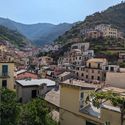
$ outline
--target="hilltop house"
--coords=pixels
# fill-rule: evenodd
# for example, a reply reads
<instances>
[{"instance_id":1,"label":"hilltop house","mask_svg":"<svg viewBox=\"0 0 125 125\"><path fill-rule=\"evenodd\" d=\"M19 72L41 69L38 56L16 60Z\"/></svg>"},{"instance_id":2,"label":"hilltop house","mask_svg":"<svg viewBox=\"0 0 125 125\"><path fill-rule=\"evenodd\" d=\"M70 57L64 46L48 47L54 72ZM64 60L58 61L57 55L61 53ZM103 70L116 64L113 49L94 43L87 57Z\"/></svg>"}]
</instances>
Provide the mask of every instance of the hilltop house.
<instances>
[{"instance_id":1,"label":"hilltop house","mask_svg":"<svg viewBox=\"0 0 125 125\"><path fill-rule=\"evenodd\" d=\"M116 28L114 28L110 25L105 24L101 24L99 25L98 25L94 28L97 30L101 31L103 33L103 37L108 37L119 38L123 38L122 33L123 32L121 32Z\"/></svg>"}]
</instances>

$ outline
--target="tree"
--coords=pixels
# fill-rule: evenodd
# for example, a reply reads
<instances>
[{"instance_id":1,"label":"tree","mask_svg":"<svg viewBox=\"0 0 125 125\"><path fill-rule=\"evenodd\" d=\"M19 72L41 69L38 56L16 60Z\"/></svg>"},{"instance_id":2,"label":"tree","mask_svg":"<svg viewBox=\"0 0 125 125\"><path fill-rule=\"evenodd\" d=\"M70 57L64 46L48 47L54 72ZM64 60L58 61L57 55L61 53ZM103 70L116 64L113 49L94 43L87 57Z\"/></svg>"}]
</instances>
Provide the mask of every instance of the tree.
<instances>
[{"instance_id":1,"label":"tree","mask_svg":"<svg viewBox=\"0 0 125 125\"><path fill-rule=\"evenodd\" d=\"M117 93L114 93L111 91L104 92L102 91L100 92L94 92L90 94L91 95L87 97L86 102L87 103L88 102L92 102L92 103L95 107L100 108L100 106L104 103L108 101L110 101L111 104L116 107L116 106L120 108L121 114L121 125L123 125L125 113L125 98L121 96L121 95Z\"/></svg>"},{"instance_id":2,"label":"tree","mask_svg":"<svg viewBox=\"0 0 125 125\"><path fill-rule=\"evenodd\" d=\"M11 91L7 89L0 89L0 100L1 98L0 103L0 111L1 125L17 125L16 122L18 114L19 109L18 106L17 102L16 101L16 96L15 92Z\"/></svg>"},{"instance_id":3,"label":"tree","mask_svg":"<svg viewBox=\"0 0 125 125\"><path fill-rule=\"evenodd\" d=\"M19 117L18 125L56 125L56 124L51 118L48 114L49 114L49 110L47 106L47 105L44 100L38 98L38 99L33 100L30 102L26 104L25 104L21 107L21 111Z\"/></svg>"},{"instance_id":4,"label":"tree","mask_svg":"<svg viewBox=\"0 0 125 125\"><path fill-rule=\"evenodd\" d=\"M30 102L26 104L20 104L17 102L16 93L10 90L6 89L0 89L0 125L57 125L57 123L53 120L49 114L50 111L45 101L39 98L37 99L35 99Z\"/></svg>"}]
</instances>

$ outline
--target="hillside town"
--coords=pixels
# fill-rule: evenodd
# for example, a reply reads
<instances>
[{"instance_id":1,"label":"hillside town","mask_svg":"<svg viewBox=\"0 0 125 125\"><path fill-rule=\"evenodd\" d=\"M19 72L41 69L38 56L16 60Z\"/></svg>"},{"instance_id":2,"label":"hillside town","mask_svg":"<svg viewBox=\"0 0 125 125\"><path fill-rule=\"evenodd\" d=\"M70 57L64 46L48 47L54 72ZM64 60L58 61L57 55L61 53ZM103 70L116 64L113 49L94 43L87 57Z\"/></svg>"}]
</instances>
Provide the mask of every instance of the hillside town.
<instances>
[{"instance_id":1,"label":"hillside town","mask_svg":"<svg viewBox=\"0 0 125 125\"><path fill-rule=\"evenodd\" d=\"M89 0L85 1L81 0L65 0L61 1L57 0L49 1L51 0L39 0L35 1L33 0L9 1L3 0L0 5L0 125L125 125L125 0L108 0L110 1Z\"/></svg>"},{"instance_id":2,"label":"hillside town","mask_svg":"<svg viewBox=\"0 0 125 125\"><path fill-rule=\"evenodd\" d=\"M96 57L96 55L90 47L91 43L87 42L73 41L68 51L65 51L63 55L57 58L59 59L57 60L47 55L43 56L36 56L41 52L53 52L58 53L62 46L60 44L46 45L40 48L30 47L22 48L18 49L13 47L14 46L9 45L7 41L0 41L0 88L6 88L16 92L16 95L19 102L23 104L30 102L33 99L39 97L44 99L52 110L52 118L56 121L61 125L117 125L121 125L119 124L125 125L125 114L121 115L121 108L112 104L108 101L105 102L98 108L93 105L91 101L89 102L86 101L88 96L90 96L92 92L107 92L111 91L119 95L124 98L125 96L125 68L120 66L117 63L116 65L109 63L108 59L100 57ZM111 25L101 24L94 28L87 29L83 29L79 32L87 39L90 39L104 37L109 37L119 39L124 39L124 34L116 28L112 28ZM118 51L118 62L125 62L125 51ZM125 108L125 105L122 107Z\"/></svg>"}]
</instances>

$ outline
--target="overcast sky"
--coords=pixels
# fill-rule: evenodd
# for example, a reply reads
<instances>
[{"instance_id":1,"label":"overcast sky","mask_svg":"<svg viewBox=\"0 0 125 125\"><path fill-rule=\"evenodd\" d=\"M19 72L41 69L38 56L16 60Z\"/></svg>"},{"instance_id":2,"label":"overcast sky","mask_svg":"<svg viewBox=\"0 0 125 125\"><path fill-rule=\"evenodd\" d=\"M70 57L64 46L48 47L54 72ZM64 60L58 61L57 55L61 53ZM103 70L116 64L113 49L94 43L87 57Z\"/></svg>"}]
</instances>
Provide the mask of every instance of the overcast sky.
<instances>
[{"instance_id":1,"label":"overcast sky","mask_svg":"<svg viewBox=\"0 0 125 125\"><path fill-rule=\"evenodd\" d=\"M45 22L52 23L56 24L66 22L70 23L78 21L83 21L86 16L91 14L97 11L100 11L105 9L120 2L122 0L0 0L0 17L9 18L18 22L24 23L26 24L41 23Z\"/></svg>"}]
</instances>

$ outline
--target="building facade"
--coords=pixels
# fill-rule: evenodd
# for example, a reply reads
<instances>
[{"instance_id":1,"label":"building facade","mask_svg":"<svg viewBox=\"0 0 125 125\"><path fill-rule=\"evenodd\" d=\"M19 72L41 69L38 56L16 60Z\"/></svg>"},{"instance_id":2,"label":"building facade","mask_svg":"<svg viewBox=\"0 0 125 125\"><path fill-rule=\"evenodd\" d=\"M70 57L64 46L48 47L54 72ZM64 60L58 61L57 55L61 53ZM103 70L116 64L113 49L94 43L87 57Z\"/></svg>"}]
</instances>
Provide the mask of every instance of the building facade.
<instances>
[{"instance_id":1,"label":"building facade","mask_svg":"<svg viewBox=\"0 0 125 125\"><path fill-rule=\"evenodd\" d=\"M99 25L98 25L94 28L97 30L101 31L103 33L103 37L109 37L118 38L122 38L122 33L116 28L114 28L110 25L105 24L101 24Z\"/></svg>"},{"instance_id":2,"label":"building facade","mask_svg":"<svg viewBox=\"0 0 125 125\"><path fill-rule=\"evenodd\" d=\"M29 102L31 100L34 98L39 97L44 97L46 93L55 87L56 83L54 81L47 79L34 79L30 80L30 79L28 80L16 80L16 86L17 98L18 98L20 102L25 103Z\"/></svg>"},{"instance_id":3,"label":"building facade","mask_svg":"<svg viewBox=\"0 0 125 125\"><path fill-rule=\"evenodd\" d=\"M61 83L60 92L60 125L97 125L120 125L121 121L121 116L120 111L119 109L112 106L105 105L100 109L98 109L91 105L91 102L90 104L86 104L85 102L86 98L90 93L94 91L94 86L90 86L86 83L84 83L82 84L81 82L77 84L77 81L72 81L74 82L68 81L63 82L65 83Z\"/></svg>"},{"instance_id":4,"label":"building facade","mask_svg":"<svg viewBox=\"0 0 125 125\"><path fill-rule=\"evenodd\" d=\"M9 88L7 89L13 90L14 88L14 63L8 62L0 62L0 88L4 87L5 88Z\"/></svg>"},{"instance_id":5,"label":"building facade","mask_svg":"<svg viewBox=\"0 0 125 125\"><path fill-rule=\"evenodd\" d=\"M106 59L104 58L93 58L91 59L90 59L87 61L85 66L78 66L75 68L74 66L74 71L76 78L83 80L87 82L97 82L101 81L100 82L105 80L105 75L103 70L102 69L103 66L108 65L108 63Z\"/></svg>"},{"instance_id":6,"label":"building facade","mask_svg":"<svg viewBox=\"0 0 125 125\"><path fill-rule=\"evenodd\" d=\"M103 34L101 31L97 30L91 30L89 31L85 34L85 38L90 39L95 39L100 38L104 35Z\"/></svg>"}]
</instances>

